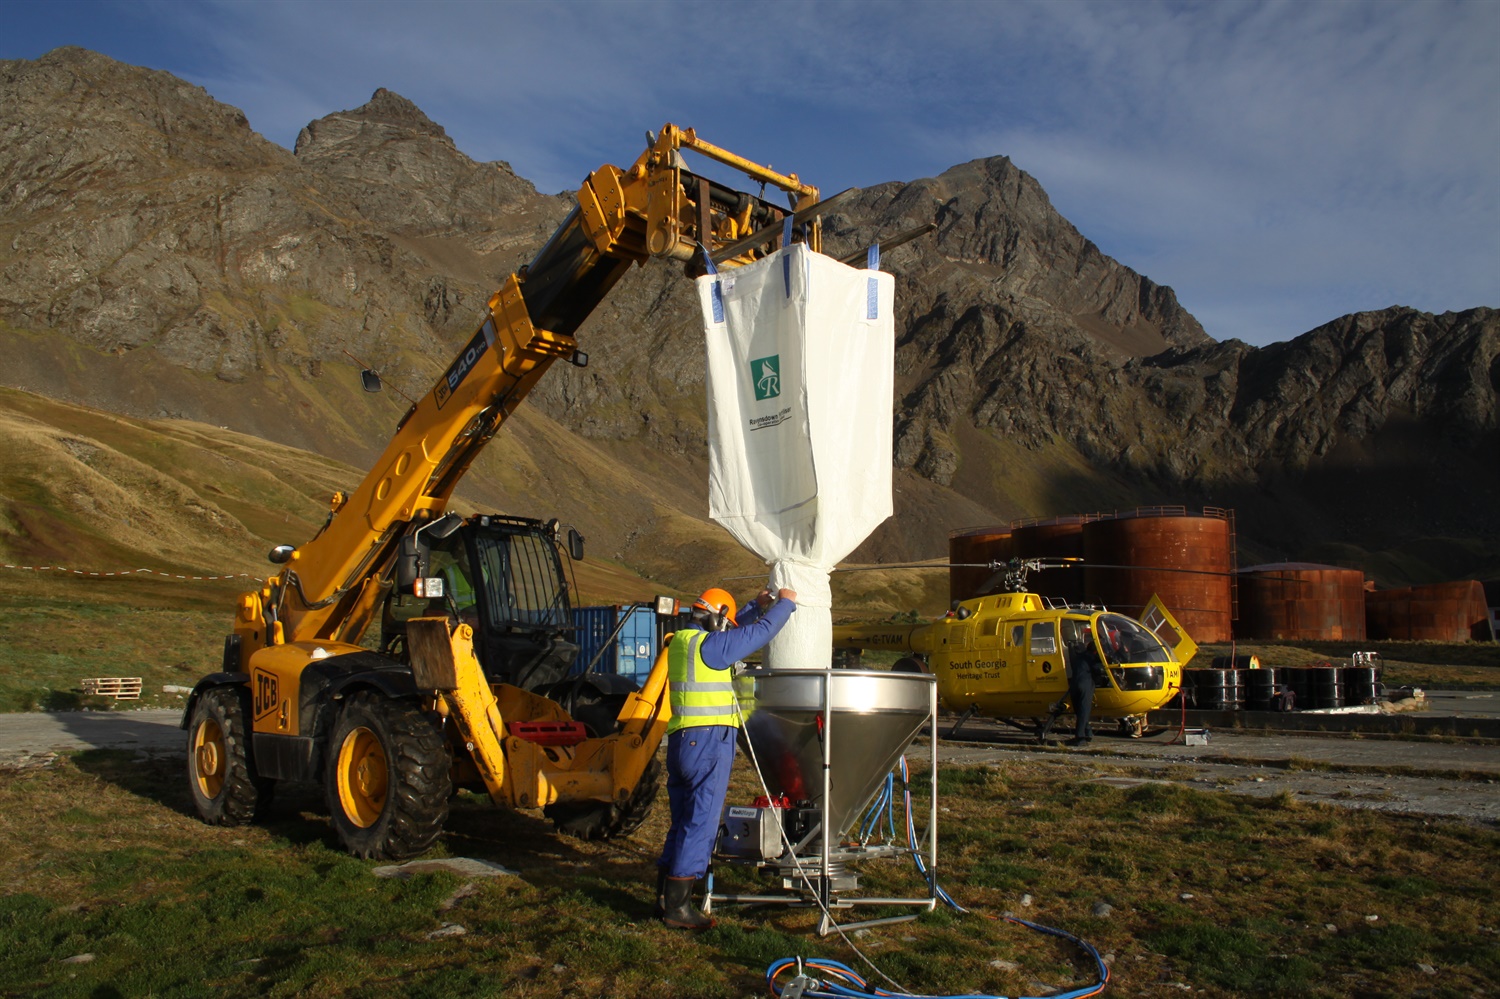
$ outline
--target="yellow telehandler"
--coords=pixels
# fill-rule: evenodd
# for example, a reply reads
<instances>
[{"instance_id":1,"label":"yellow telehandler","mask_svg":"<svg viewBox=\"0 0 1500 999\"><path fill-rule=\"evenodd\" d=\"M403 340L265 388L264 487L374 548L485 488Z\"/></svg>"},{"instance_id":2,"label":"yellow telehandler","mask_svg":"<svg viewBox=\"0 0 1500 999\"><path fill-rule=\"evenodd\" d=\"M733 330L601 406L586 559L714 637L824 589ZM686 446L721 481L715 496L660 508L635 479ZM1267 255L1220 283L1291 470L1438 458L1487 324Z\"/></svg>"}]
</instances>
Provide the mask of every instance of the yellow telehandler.
<instances>
[{"instance_id":1,"label":"yellow telehandler","mask_svg":"<svg viewBox=\"0 0 1500 999\"><path fill-rule=\"evenodd\" d=\"M281 780L323 782L337 836L355 856L400 859L426 852L441 832L455 787L483 788L497 805L543 809L561 831L586 838L608 838L637 828L654 802L660 777L655 755L669 717L663 656L638 690L628 678L597 675L568 678L577 653L559 548L582 559L582 537L555 522L500 515L461 516L446 511L452 492L478 455L553 362L588 363L573 335L629 267L659 256L683 262L689 274L708 265L735 267L763 257L789 236L820 248L818 189L745 160L668 123L627 170L603 165L580 186L577 206L529 264L510 276L490 300L482 322L433 387L406 411L384 453L352 495L334 494L328 522L303 546L277 546L268 557L281 568L260 589L240 595L220 670L197 683L184 710L190 791L202 819L215 824L250 823ZM787 193L789 209L689 172L682 152L692 151ZM378 652L362 647L362 636L379 626ZM378 388L378 376L366 371L367 388Z\"/></svg>"}]
</instances>

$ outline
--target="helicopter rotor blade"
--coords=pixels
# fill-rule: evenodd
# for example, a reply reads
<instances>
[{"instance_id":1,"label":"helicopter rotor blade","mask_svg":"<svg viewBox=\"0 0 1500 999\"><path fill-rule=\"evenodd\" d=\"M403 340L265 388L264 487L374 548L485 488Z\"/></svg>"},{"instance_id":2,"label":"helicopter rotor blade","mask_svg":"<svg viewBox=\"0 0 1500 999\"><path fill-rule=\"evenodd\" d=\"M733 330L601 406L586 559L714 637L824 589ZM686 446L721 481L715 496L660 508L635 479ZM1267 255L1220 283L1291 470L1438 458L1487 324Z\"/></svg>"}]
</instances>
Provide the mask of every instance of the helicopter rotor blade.
<instances>
[{"instance_id":1,"label":"helicopter rotor blade","mask_svg":"<svg viewBox=\"0 0 1500 999\"><path fill-rule=\"evenodd\" d=\"M1082 558L1061 556L1052 558L1014 559L1003 562L963 563L944 560L927 560L912 562L852 565L835 567L830 571L838 573L897 570L948 570L954 568L989 568L995 571L976 588L976 596L989 595L1010 574L1019 570L1030 571L1077 568L1193 574L1237 578L1244 573L1142 565L1121 565L1088 562ZM1299 585L1311 585L1311 581L1294 577L1277 575L1255 577L1263 580L1295 583ZM725 582L761 578L760 576L725 576Z\"/></svg>"},{"instance_id":2,"label":"helicopter rotor blade","mask_svg":"<svg viewBox=\"0 0 1500 999\"><path fill-rule=\"evenodd\" d=\"M1096 563L1072 556L1023 560L1012 559L1006 562L969 563L928 561L921 562L865 565L835 568L835 572L868 571L891 569L1000 568L996 575L987 580L979 589L986 590L1014 563L1034 563L1028 567L1038 570L1068 568L1077 568L1194 574L1238 578L1244 573L1144 565L1131 565ZM1257 576L1257 578L1272 581L1296 582L1300 585L1308 585L1309 581L1290 576Z\"/></svg>"}]
</instances>

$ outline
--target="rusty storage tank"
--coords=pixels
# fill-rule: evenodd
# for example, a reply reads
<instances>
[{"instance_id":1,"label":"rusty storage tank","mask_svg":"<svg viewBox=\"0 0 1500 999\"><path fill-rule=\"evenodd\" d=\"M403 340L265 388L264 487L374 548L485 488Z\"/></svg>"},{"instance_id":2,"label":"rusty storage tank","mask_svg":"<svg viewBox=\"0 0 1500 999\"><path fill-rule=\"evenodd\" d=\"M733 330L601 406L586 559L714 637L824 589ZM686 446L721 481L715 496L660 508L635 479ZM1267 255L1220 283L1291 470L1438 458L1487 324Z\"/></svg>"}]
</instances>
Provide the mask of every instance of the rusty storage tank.
<instances>
[{"instance_id":1,"label":"rusty storage tank","mask_svg":"<svg viewBox=\"0 0 1500 999\"><path fill-rule=\"evenodd\" d=\"M1249 567L1239 572L1239 614L1235 632L1237 639L1362 641L1366 636L1364 575L1360 570L1309 563L1287 562Z\"/></svg>"},{"instance_id":2,"label":"rusty storage tank","mask_svg":"<svg viewBox=\"0 0 1500 999\"><path fill-rule=\"evenodd\" d=\"M1037 520L1014 521L1011 525L1013 556L1017 558L1083 558L1083 532L1085 524L1097 518L1098 514L1076 514ZM1058 568L1032 573L1027 580L1029 590L1043 596L1061 599L1076 603L1084 599L1084 573L1078 568Z\"/></svg>"},{"instance_id":3,"label":"rusty storage tank","mask_svg":"<svg viewBox=\"0 0 1500 999\"><path fill-rule=\"evenodd\" d=\"M1392 639L1458 642L1489 638L1490 627L1483 587L1477 580L1421 585L1405 589L1377 591L1366 594L1367 636L1371 639Z\"/></svg>"},{"instance_id":4,"label":"rusty storage tank","mask_svg":"<svg viewBox=\"0 0 1500 999\"><path fill-rule=\"evenodd\" d=\"M1083 547L1086 560L1085 582L1087 599L1133 616L1140 616L1153 594L1157 594L1194 640L1201 644L1229 641L1234 613L1234 531L1231 511L1209 507L1200 515L1188 514L1184 507L1148 507L1087 523L1083 530Z\"/></svg>"},{"instance_id":5,"label":"rusty storage tank","mask_svg":"<svg viewBox=\"0 0 1500 999\"><path fill-rule=\"evenodd\" d=\"M982 595L981 587L995 572L982 565L993 561L1008 561L1012 556L1011 532L1007 525L961 529L949 533L950 583L950 600L963 600ZM966 563L980 567L965 567Z\"/></svg>"}]
</instances>

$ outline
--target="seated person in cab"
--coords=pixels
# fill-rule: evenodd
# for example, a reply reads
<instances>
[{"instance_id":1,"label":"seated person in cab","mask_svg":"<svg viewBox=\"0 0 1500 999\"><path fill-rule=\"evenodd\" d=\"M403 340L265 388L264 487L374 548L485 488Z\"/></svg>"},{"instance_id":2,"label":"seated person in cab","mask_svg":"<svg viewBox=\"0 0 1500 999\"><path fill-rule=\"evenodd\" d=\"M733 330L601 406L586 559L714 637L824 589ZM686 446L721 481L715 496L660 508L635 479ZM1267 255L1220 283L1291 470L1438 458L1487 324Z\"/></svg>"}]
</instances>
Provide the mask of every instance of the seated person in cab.
<instances>
[{"instance_id":1,"label":"seated person in cab","mask_svg":"<svg viewBox=\"0 0 1500 999\"><path fill-rule=\"evenodd\" d=\"M479 626L476 591L469 577L466 561L442 551L434 551L432 555L431 572L443 580L444 596L439 600L434 600L434 611L443 614L455 614L459 622L477 630Z\"/></svg>"}]
</instances>

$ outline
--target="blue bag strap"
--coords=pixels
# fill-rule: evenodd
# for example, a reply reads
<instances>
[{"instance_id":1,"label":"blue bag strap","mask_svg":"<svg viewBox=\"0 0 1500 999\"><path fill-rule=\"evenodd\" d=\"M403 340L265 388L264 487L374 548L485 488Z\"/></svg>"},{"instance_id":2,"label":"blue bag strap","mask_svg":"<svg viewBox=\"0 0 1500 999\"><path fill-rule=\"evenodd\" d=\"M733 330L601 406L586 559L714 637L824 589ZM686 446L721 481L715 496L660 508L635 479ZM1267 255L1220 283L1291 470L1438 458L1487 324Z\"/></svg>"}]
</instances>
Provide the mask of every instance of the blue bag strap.
<instances>
[{"instance_id":1,"label":"blue bag strap","mask_svg":"<svg viewBox=\"0 0 1500 999\"><path fill-rule=\"evenodd\" d=\"M725 310L723 301L721 281L716 267L709 251L703 243L699 242L698 246L703 251L706 267L706 274L714 277L714 281L710 292L713 323L722 324L725 320Z\"/></svg>"},{"instance_id":2,"label":"blue bag strap","mask_svg":"<svg viewBox=\"0 0 1500 999\"><path fill-rule=\"evenodd\" d=\"M873 320L878 318L878 279L871 275L867 280L867 319ZM871 245L867 252L867 269L875 271L880 270L880 254L878 242Z\"/></svg>"}]
</instances>

